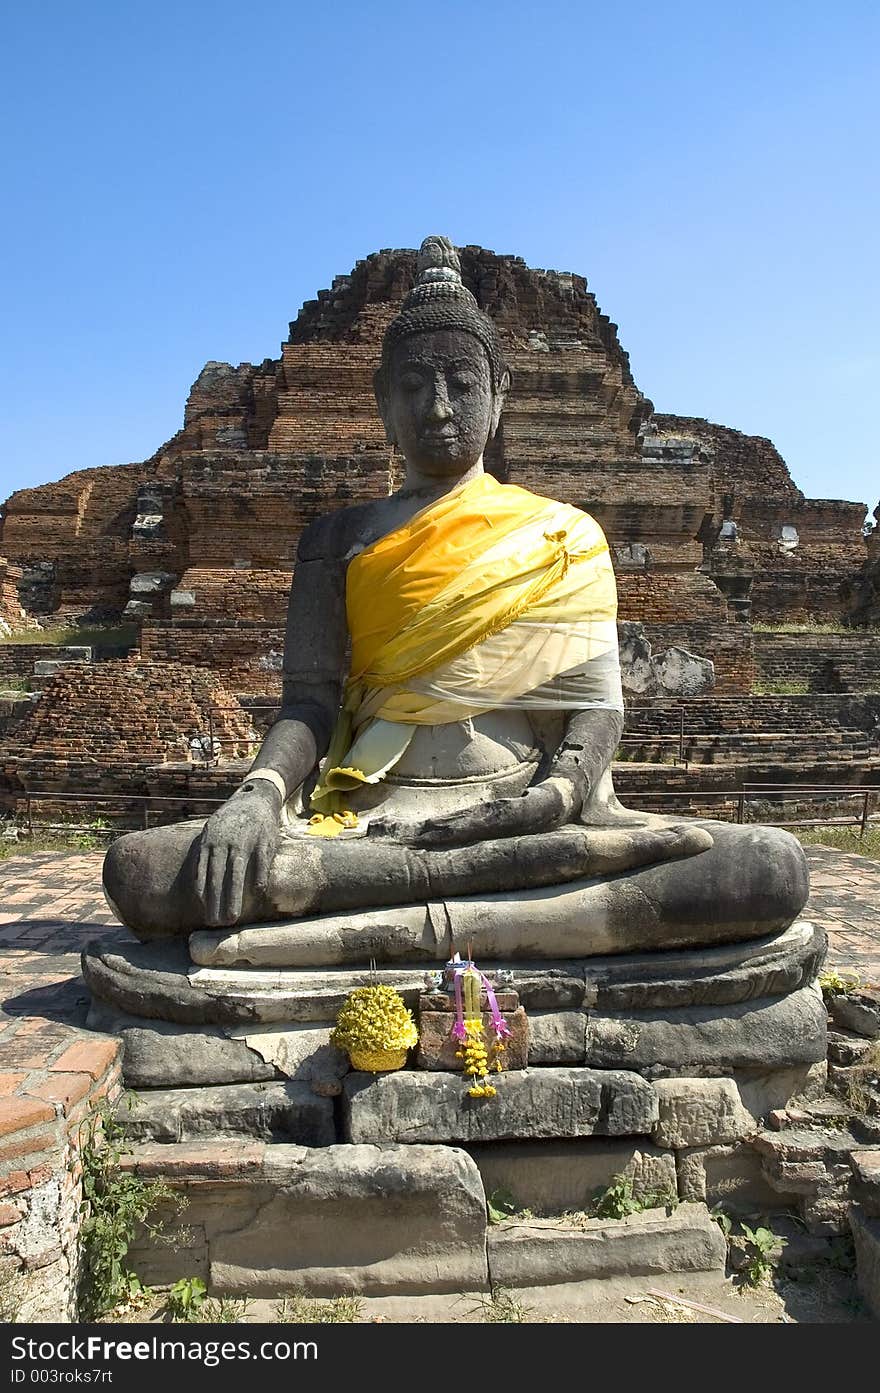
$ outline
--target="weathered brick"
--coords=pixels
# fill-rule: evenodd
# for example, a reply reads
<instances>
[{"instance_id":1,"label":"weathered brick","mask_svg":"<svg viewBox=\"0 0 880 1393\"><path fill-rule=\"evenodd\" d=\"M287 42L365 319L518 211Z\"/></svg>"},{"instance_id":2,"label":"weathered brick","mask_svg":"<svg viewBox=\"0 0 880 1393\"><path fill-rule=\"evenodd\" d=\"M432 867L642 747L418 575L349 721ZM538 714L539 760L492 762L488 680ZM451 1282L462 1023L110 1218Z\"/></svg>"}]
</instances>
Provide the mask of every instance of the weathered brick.
<instances>
[{"instance_id":1,"label":"weathered brick","mask_svg":"<svg viewBox=\"0 0 880 1393\"><path fill-rule=\"evenodd\" d=\"M57 1133L54 1128L41 1130L37 1133L25 1138L14 1139L0 1147L0 1165L12 1161L32 1156L36 1158L46 1152L57 1149L59 1143Z\"/></svg>"},{"instance_id":2,"label":"weathered brick","mask_svg":"<svg viewBox=\"0 0 880 1393\"><path fill-rule=\"evenodd\" d=\"M29 1096L60 1104L66 1114L74 1104L87 1095L90 1087L90 1076L86 1073L58 1073L38 1084L29 1086Z\"/></svg>"},{"instance_id":3,"label":"weathered brick","mask_svg":"<svg viewBox=\"0 0 880 1393\"><path fill-rule=\"evenodd\" d=\"M0 1136L7 1136L45 1121L54 1119L55 1111L47 1102L37 1097L12 1096L8 1098L0 1098Z\"/></svg>"},{"instance_id":4,"label":"weathered brick","mask_svg":"<svg viewBox=\"0 0 880 1393\"><path fill-rule=\"evenodd\" d=\"M53 1072L77 1074L85 1073L97 1082L116 1060L120 1052L119 1041L97 1037L92 1040L78 1040L65 1051L49 1068Z\"/></svg>"}]
</instances>

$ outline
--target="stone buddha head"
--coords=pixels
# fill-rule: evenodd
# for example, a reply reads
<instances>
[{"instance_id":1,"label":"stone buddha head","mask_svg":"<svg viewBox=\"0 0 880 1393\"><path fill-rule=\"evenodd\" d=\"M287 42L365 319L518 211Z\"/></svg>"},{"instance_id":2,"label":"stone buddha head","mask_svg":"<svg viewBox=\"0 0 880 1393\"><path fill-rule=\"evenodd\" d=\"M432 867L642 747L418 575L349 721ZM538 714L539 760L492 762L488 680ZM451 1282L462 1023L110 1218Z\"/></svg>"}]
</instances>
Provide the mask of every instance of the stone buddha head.
<instances>
[{"instance_id":1,"label":"stone buddha head","mask_svg":"<svg viewBox=\"0 0 880 1393\"><path fill-rule=\"evenodd\" d=\"M447 238L425 238L419 253L417 283L405 298L401 312L388 327L384 338L381 364L374 378L376 397L389 442L401 451L409 465L428 478L453 479L462 476L480 460L487 443L497 430L510 380L493 322L478 307L474 296L463 286L459 257Z\"/></svg>"}]
</instances>

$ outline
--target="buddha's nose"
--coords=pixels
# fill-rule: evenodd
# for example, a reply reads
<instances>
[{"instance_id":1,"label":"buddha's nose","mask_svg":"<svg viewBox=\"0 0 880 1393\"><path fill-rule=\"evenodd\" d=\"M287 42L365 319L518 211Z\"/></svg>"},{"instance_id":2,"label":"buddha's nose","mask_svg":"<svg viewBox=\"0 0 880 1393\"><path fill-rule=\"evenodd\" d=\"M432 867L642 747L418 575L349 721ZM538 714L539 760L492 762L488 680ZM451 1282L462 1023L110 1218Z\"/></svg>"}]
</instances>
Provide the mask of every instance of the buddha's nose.
<instances>
[{"instance_id":1,"label":"buddha's nose","mask_svg":"<svg viewBox=\"0 0 880 1393\"><path fill-rule=\"evenodd\" d=\"M453 412L445 382L439 378L435 380L431 404L428 413L428 419L435 421L442 421L447 420L453 416Z\"/></svg>"}]
</instances>

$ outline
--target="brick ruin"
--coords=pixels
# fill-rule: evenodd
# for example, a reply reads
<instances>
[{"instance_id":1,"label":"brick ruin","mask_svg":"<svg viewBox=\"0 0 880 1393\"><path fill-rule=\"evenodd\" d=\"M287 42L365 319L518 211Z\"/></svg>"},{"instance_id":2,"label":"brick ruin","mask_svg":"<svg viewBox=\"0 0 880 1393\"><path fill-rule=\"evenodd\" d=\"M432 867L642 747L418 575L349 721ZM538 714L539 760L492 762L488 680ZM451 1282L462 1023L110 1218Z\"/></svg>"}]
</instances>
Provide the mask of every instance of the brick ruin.
<instances>
[{"instance_id":1,"label":"brick ruin","mask_svg":"<svg viewBox=\"0 0 880 1393\"><path fill-rule=\"evenodd\" d=\"M40 793L40 807L27 810L35 815L64 818L67 812L81 815L84 808L111 823L120 817L120 794L152 801L153 821L162 820L164 798L179 792L183 801L167 814L173 821L186 813L185 802L227 796L230 769L247 768L247 756L256 750L255 731L248 715L211 670L175 663L117 660L104 663L63 665L45 681L39 697L13 718L0 751L0 787L7 789L21 812L25 790ZM213 771L220 758L225 766L219 789ZM175 785L174 772L185 770L185 786ZM128 810L123 796L121 814L124 822Z\"/></svg>"},{"instance_id":2,"label":"brick ruin","mask_svg":"<svg viewBox=\"0 0 880 1393\"><path fill-rule=\"evenodd\" d=\"M248 706L277 699L285 608L298 537L306 523L333 508L390 492L400 480L399 463L386 443L371 389L383 331L416 277L416 252L385 250L368 257L303 306L278 357L255 365L208 362L189 392L182 429L145 462L81 470L55 483L14 492L0 511L4 618L12 582L30 622L65 624L130 621L139 633L139 660L158 672L169 664L210 671ZM805 499L772 443L696 417L658 414L635 383L617 332L580 275L528 268L521 259L470 246L461 250L464 280L498 327L513 374L513 391L486 464L498 477L582 506L599 518L613 546L622 620L640 622L656 653L675 645L715 662L714 696L749 696L756 682L792 682L830 693L879 688L874 634L813 635L809 646L753 631L752 623L850 626L880 623L880 556L875 535L865 543L863 503ZM86 705L92 692L80 673L80 699Z\"/></svg>"},{"instance_id":3,"label":"brick ruin","mask_svg":"<svg viewBox=\"0 0 880 1393\"><path fill-rule=\"evenodd\" d=\"M0 638L32 628L37 629L37 623L27 612L22 603L20 592L23 575L21 568L10 564L4 557L0 556Z\"/></svg>"}]
</instances>

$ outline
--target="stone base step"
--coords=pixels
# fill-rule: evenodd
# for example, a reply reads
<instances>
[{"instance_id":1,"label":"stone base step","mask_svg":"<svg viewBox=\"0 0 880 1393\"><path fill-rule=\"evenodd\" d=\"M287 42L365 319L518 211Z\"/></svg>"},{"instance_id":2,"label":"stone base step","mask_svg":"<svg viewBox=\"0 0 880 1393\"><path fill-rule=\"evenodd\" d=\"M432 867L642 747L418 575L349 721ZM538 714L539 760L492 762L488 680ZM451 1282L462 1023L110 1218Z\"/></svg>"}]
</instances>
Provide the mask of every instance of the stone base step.
<instances>
[{"instance_id":1,"label":"stone base step","mask_svg":"<svg viewBox=\"0 0 880 1393\"><path fill-rule=\"evenodd\" d=\"M728 1073L744 1069L776 1070L810 1065L826 1058L826 1013L819 995L809 987L826 950L823 930L801 921L771 938L719 948L528 964L505 970L504 984L516 990L529 1019L529 1067L571 1065L661 1073ZM183 943L125 943L89 946L83 956L83 971L94 998L88 1025L125 1039L125 1081L134 1088L245 1082L285 1077L307 1082L324 1095L338 1093L348 1063L328 1042L337 1012L352 988L370 980L369 968L340 971L313 969L195 968ZM423 970L379 969L378 980L399 990L408 1006L415 1009L426 984Z\"/></svg>"},{"instance_id":2,"label":"stone base step","mask_svg":"<svg viewBox=\"0 0 880 1393\"><path fill-rule=\"evenodd\" d=\"M201 1142L135 1145L123 1164L146 1179L164 1178L186 1203L157 1240L144 1236L129 1249L129 1262L144 1282L162 1286L183 1277L201 1276L213 1294L270 1298L296 1292L318 1297L487 1293L491 1287L522 1287L661 1273L723 1271L727 1245L704 1204L688 1203L669 1209L651 1209L623 1220L511 1220L488 1226L484 1186L473 1159L459 1149L442 1146L337 1146L315 1149L279 1144Z\"/></svg>"},{"instance_id":3,"label":"stone base step","mask_svg":"<svg viewBox=\"0 0 880 1393\"><path fill-rule=\"evenodd\" d=\"M124 1095L116 1110L116 1115L130 1141L168 1143L189 1142L221 1136L269 1142L297 1143L304 1146L318 1147L331 1145L337 1140L332 1099L317 1096L306 1083L287 1080L210 1087L159 1089Z\"/></svg>"},{"instance_id":4,"label":"stone base step","mask_svg":"<svg viewBox=\"0 0 880 1393\"><path fill-rule=\"evenodd\" d=\"M214 1293L268 1298L298 1291L319 1297L487 1291L486 1200L477 1167L462 1150L431 1146L334 1146L322 1148L217 1141L135 1145L122 1163L146 1179L164 1179L183 1197L186 1206L156 1241L145 1235L129 1251L129 1262L145 1283L163 1285L184 1277L200 1276Z\"/></svg>"},{"instance_id":5,"label":"stone base step","mask_svg":"<svg viewBox=\"0 0 880 1393\"><path fill-rule=\"evenodd\" d=\"M616 1220L587 1219L576 1225L564 1219L518 1221L513 1219L492 1227L488 1233L488 1260L492 1285L507 1288L581 1281L599 1277L609 1278L674 1272L724 1270L728 1248L724 1235L703 1204L685 1203L669 1209L651 1209Z\"/></svg>"}]
</instances>

